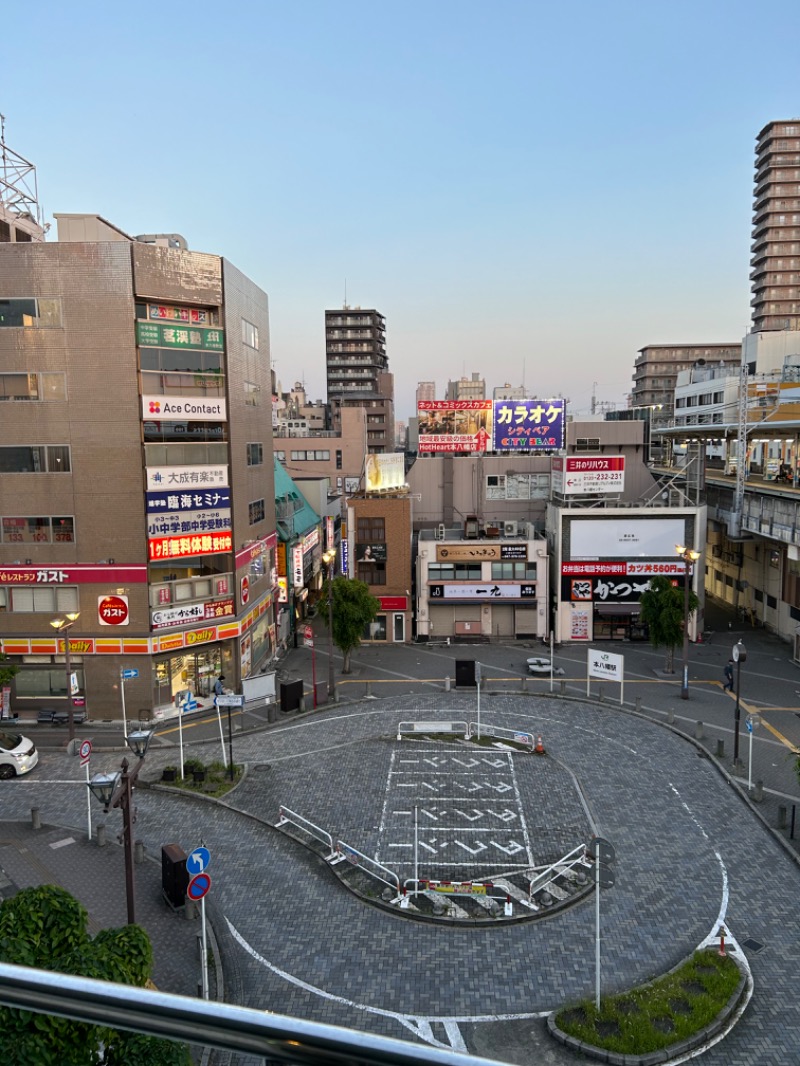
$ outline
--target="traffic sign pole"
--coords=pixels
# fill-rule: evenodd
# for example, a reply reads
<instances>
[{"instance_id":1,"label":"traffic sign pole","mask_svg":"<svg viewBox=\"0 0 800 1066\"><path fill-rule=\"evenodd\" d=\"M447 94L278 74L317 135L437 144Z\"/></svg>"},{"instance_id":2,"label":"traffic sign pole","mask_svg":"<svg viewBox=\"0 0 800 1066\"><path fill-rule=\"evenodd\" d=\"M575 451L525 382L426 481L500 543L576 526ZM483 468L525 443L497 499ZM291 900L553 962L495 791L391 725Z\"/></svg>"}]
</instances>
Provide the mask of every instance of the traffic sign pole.
<instances>
[{"instance_id":1,"label":"traffic sign pole","mask_svg":"<svg viewBox=\"0 0 800 1066\"><path fill-rule=\"evenodd\" d=\"M202 965L201 969L202 977L202 996L204 1000L209 1000L208 958L207 935L205 904L205 895L201 900L201 920L202 942Z\"/></svg>"},{"instance_id":2,"label":"traffic sign pole","mask_svg":"<svg viewBox=\"0 0 800 1066\"><path fill-rule=\"evenodd\" d=\"M91 740L86 739L81 744L79 750L82 765L85 767L86 772L87 794L87 825L88 839L91 843L92 836L91 792L88 787L90 782L90 759L92 748Z\"/></svg>"},{"instance_id":3,"label":"traffic sign pole","mask_svg":"<svg viewBox=\"0 0 800 1066\"><path fill-rule=\"evenodd\" d=\"M126 709L125 698L125 681L124 672L122 673L120 684L121 703L123 722L123 737L125 741L127 737Z\"/></svg>"}]
</instances>

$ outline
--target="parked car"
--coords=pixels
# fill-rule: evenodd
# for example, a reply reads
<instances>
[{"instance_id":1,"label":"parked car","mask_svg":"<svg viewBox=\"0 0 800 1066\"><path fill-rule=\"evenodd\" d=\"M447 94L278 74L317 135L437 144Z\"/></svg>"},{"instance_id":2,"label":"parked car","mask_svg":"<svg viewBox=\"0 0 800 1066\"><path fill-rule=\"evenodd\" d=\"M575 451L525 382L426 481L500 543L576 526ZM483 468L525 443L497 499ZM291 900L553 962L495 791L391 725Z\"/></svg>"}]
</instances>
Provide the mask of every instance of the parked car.
<instances>
[{"instance_id":1,"label":"parked car","mask_svg":"<svg viewBox=\"0 0 800 1066\"><path fill-rule=\"evenodd\" d=\"M0 731L0 780L9 779L26 773L33 769L38 763L38 753L33 742L19 734Z\"/></svg>"},{"instance_id":2,"label":"parked car","mask_svg":"<svg viewBox=\"0 0 800 1066\"><path fill-rule=\"evenodd\" d=\"M69 711L65 708L39 708L37 716L37 724L50 724L59 725L68 724L69 718ZM75 724L80 724L86 721L87 715L84 708L75 707L73 710L73 720Z\"/></svg>"}]
</instances>

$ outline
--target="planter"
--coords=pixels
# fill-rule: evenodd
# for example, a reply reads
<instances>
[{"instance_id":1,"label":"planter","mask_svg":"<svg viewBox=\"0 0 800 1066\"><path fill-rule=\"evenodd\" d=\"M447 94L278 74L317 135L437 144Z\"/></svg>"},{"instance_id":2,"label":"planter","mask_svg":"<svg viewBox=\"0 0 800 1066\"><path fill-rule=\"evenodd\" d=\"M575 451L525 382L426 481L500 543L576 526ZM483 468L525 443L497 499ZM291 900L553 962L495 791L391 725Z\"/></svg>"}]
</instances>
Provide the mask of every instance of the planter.
<instances>
[{"instance_id":1,"label":"planter","mask_svg":"<svg viewBox=\"0 0 800 1066\"><path fill-rule=\"evenodd\" d=\"M162 771L162 781L167 782L174 782L177 777L177 768L164 768Z\"/></svg>"},{"instance_id":2,"label":"planter","mask_svg":"<svg viewBox=\"0 0 800 1066\"><path fill-rule=\"evenodd\" d=\"M193 782L196 784L200 784L205 782L206 778L206 773L205 768L201 770L192 770L193 778Z\"/></svg>"}]
</instances>

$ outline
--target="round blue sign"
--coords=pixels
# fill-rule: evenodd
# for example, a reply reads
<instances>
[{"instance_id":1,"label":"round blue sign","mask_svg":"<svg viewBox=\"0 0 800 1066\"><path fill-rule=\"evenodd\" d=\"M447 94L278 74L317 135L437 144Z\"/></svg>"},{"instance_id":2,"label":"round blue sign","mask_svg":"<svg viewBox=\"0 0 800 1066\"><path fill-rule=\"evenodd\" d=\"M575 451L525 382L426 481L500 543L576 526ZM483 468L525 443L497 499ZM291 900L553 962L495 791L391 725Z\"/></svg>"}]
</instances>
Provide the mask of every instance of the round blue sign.
<instances>
[{"instance_id":1,"label":"round blue sign","mask_svg":"<svg viewBox=\"0 0 800 1066\"><path fill-rule=\"evenodd\" d=\"M201 873L192 878L187 888L187 896L192 900L196 902L201 900L207 893L211 886L211 879L209 874Z\"/></svg>"},{"instance_id":2,"label":"round blue sign","mask_svg":"<svg viewBox=\"0 0 800 1066\"><path fill-rule=\"evenodd\" d=\"M189 874L193 876L204 872L210 864L210 852L208 848L201 846L192 850L188 855L186 861L186 867Z\"/></svg>"}]
</instances>

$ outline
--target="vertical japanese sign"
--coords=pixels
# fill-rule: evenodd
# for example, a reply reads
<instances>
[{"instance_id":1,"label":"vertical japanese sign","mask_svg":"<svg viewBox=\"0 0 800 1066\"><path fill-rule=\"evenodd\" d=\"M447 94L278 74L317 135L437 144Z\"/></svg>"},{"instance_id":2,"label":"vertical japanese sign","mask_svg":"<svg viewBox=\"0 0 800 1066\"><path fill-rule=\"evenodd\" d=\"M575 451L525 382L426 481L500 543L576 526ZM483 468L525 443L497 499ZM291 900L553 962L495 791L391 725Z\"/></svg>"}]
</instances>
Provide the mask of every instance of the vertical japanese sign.
<instances>
[{"instance_id":1,"label":"vertical japanese sign","mask_svg":"<svg viewBox=\"0 0 800 1066\"><path fill-rule=\"evenodd\" d=\"M532 451L550 449L558 450L564 448L565 420L565 399L559 398L547 400L507 400L494 402L494 425L493 447L495 451L506 452L525 450Z\"/></svg>"}]
</instances>

